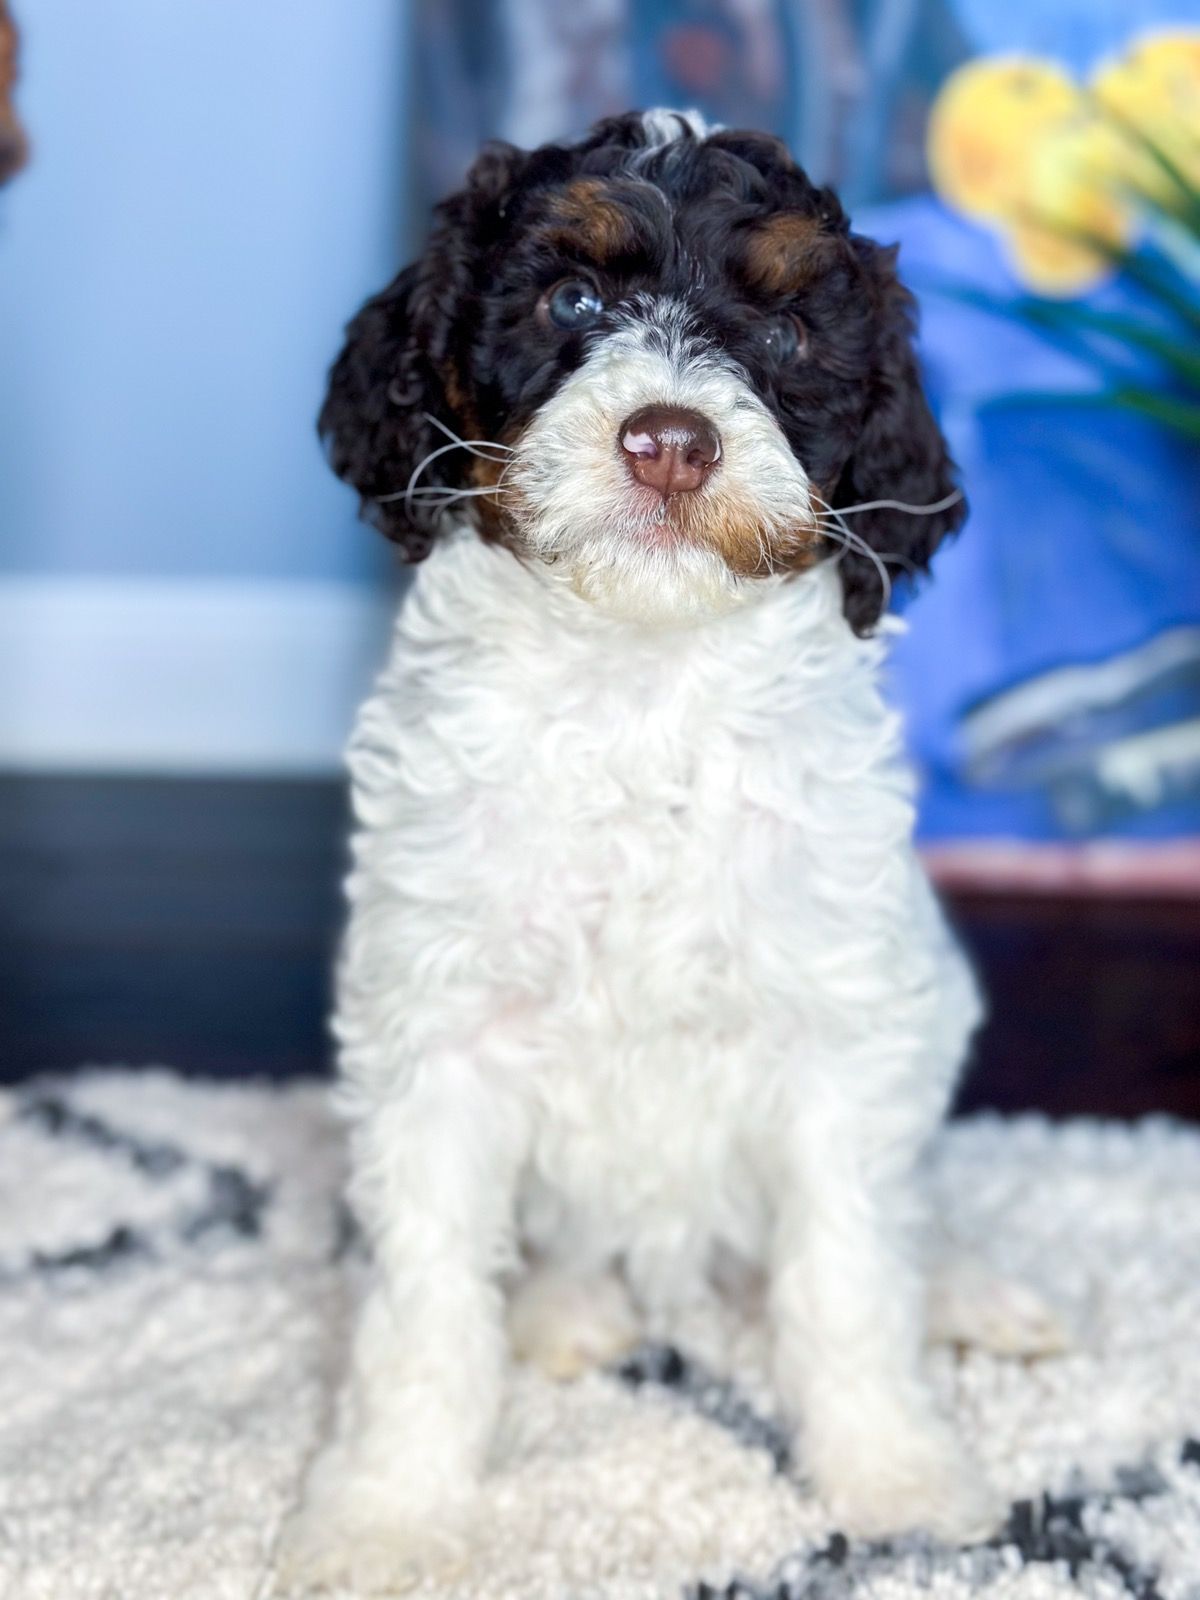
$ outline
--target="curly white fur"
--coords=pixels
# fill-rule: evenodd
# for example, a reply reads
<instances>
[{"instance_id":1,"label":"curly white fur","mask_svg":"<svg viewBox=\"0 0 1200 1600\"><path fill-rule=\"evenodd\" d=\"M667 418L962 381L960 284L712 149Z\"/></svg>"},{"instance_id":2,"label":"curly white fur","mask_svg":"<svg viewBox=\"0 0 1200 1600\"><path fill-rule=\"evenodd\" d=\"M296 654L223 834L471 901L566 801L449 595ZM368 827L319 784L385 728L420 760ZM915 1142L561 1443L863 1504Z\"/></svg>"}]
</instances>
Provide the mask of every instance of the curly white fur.
<instances>
[{"instance_id":1,"label":"curly white fur","mask_svg":"<svg viewBox=\"0 0 1200 1600\"><path fill-rule=\"evenodd\" d=\"M361 1319L334 1438L314 1468L289 1547L297 1571L391 1584L460 1548L473 1486L484 1470L508 1357L503 1289L526 1251L560 1274L623 1273L640 1311L655 1316L707 1292L714 1249L735 1253L766 1273L780 1401L804 1427L803 1458L845 1526L876 1532L921 1524L954 1536L986 1529L992 1502L931 1403L920 1366L924 1329L919 1160L944 1108L980 1005L910 844L914 809L897 722L879 694L882 642L856 638L843 619L835 569L756 584L756 602L689 626L655 627L609 615L576 594L568 575L459 531L430 556L401 610L387 671L361 713L349 753L358 830L337 1019L354 1156L353 1200L374 1244L378 1281ZM544 1303L570 1306L578 1335L579 1296L554 1292Z\"/></svg>"}]
</instances>

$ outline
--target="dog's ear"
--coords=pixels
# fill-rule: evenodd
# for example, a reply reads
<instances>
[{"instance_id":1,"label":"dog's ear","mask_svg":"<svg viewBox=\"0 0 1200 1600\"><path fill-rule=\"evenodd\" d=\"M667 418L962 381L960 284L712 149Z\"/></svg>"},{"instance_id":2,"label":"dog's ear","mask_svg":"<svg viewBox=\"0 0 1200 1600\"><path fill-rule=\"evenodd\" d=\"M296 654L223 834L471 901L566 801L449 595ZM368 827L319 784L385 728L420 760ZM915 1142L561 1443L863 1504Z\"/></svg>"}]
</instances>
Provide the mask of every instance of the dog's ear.
<instances>
[{"instance_id":1,"label":"dog's ear","mask_svg":"<svg viewBox=\"0 0 1200 1600\"><path fill-rule=\"evenodd\" d=\"M925 396L914 349L916 321L914 300L895 274L896 251L855 236L853 241L875 300L878 331L867 408L859 436L831 499L835 510L886 499L922 508L950 500L957 492L954 465ZM875 559L850 547L839 560L845 614L856 633L866 634L875 626L887 604L888 590L877 563L882 563L890 581L923 573L942 539L961 525L967 511L962 495L936 512L906 512L884 507L846 515L846 527L874 553Z\"/></svg>"},{"instance_id":2,"label":"dog's ear","mask_svg":"<svg viewBox=\"0 0 1200 1600\"><path fill-rule=\"evenodd\" d=\"M413 474L434 451L450 443L450 436L428 420L431 415L466 439L477 436L470 403L469 348L481 256L502 228L504 205L524 157L515 147L497 143L486 147L469 172L463 189L440 203L427 249L421 259L404 269L387 288L367 302L347 327L345 345L333 366L317 427L335 472L359 493L361 514L395 542L408 562L424 559L436 538L441 515L426 495L405 496ZM465 450L448 450L421 471L418 487L461 487L471 458Z\"/></svg>"}]
</instances>

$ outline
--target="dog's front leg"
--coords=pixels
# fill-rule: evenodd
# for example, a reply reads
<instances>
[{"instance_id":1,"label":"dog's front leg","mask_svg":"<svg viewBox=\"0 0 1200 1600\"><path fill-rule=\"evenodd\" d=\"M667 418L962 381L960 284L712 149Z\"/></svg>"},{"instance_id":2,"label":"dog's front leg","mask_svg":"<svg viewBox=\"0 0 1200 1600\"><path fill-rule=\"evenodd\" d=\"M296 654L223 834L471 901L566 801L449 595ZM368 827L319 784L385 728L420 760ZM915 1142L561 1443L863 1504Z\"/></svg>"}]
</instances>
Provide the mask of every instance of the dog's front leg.
<instances>
[{"instance_id":1,"label":"dog's front leg","mask_svg":"<svg viewBox=\"0 0 1200 1600\"><path fill-rule=\"evenodd\" d=\"M875 1537L919 1527L955 1541L983 1537L992 1531L999 1512L976 1467L937 1410L922 1369L925 1302L914 1142L897 1129L895 1112L854 1104L850 1092L835 1085L798 1110L782 1138L781 1182L771 1263L770 1301L776 1382L782 1399L802 1427L803 1457L819 1491L845 1531Z\"/></svg>"},{"instance_id":2,"label":"dog's front leg","mask_svg":"<svg viewBox=\"0 0 1200 1600\"><path fill-rule=\"evenodd\" d=\"M466 1061L426 1061L404 1093L368 1112L355 1131L352 1195L373 1247L373 1282L359 1317L332 1438L311 1467L301 1508L284 1537L282 1566L291 1578L311 1584L343 1583L369 1593L403 1587L431 1569L453 1568L467 1550L471 1506L495 1425L507 1351L497 1275L511 1254L516 1143L512 1117L488 1095L480 1073Z\"/></svg>"}]
</instances>

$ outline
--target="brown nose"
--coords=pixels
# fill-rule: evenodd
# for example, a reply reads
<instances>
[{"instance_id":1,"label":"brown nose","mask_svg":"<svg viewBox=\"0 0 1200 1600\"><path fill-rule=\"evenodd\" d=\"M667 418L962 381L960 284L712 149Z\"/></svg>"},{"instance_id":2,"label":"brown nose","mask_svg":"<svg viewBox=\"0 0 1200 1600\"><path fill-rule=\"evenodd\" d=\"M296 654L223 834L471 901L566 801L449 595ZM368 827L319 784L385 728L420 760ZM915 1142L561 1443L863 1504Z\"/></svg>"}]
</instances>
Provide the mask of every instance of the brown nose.
<instances>
[{"instance_id":1,"label":"brown nose","mask_svg":"<svg viewBox=\"0 0 1200 1600\"><path fill-rule=\"evenodd\" d=\"M696 411L653 404L635 412L620 428L618 437L627 467L637 481L657 491L665 498L677 493L694 491L700 487L721 457L719 435L709 422Z\"/></svg>"}]
</instances>

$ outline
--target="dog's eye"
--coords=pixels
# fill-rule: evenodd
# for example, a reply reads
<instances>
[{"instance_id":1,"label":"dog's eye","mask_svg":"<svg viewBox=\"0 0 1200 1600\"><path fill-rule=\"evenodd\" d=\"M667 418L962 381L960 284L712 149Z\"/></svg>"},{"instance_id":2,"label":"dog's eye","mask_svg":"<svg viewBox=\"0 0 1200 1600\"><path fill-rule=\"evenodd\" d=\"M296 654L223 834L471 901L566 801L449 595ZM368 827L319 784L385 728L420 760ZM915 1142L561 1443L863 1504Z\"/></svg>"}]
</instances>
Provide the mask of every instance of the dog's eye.
<instances>
[{"instance_id":1,"label":"dog's eye","mask_svg":"<svg viewBox=\"0 0 1200 1600\"><path fill-rule=\"evenodd\" d=\"M802 358L807 353L808 339L807 329L799 317L791 313L782 313L771 319L764 332L764 343L769 353L778 361L783 363Z\"/></svg>"},{"instance_id":2,"label":"dog's eye","mask_svg":"<svg viewBox=\"0 0 1200 1600\"><path fill-rule=\"evenodd\" d=\"M546 291L538 302L539 319L565 331L583 331L592 327L599 321L604 309L603 302L593 285L581 280L563 280Z\"/></svg>"}]
</instances>

